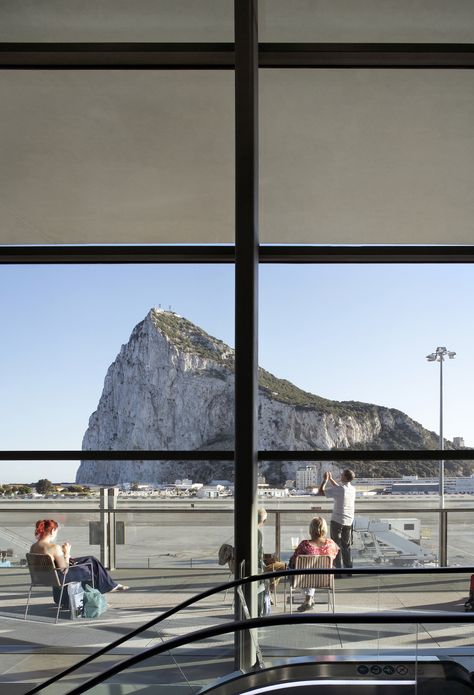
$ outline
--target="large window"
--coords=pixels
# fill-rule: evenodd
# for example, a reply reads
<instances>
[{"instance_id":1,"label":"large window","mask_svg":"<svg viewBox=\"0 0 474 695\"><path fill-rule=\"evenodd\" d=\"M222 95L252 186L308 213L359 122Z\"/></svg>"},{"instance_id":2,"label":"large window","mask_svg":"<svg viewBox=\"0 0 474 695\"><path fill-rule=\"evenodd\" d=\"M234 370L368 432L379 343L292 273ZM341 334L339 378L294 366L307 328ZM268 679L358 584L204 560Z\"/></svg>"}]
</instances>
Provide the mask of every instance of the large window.
<instances>
[{"instance_id":1,"label":"large window","mask_svg":"<svg viewBox=\"0 0 474 695\"><path fill-rule=\"evenodd\" d=\"M4 328L0 351L0 368L3 397L0 406L1 437L3 449L97 450L233 449L234 358L233 353L232 266L174 265L126 265L12 266L3 268L0 278L2 301L0 319ZM2 482L30 482L42 477L74 481L76 463L22 464L20 468L2 462ZM174 482L175 478L188 477L190 471L177 468L170 477L152 476L156 482ZM104 479L82 476L82 482L123 482L125 473L114 478L111 470ZM137 469L136 479L143 482L154 466L149 462L147 471ZM228 477L208 470L204 479ZM117 461L102 466L121 466Z\"/></svg>"},{"instance_id":2,"label":"large window","mask_svg":"<svg viewBox=\"0 0 474 695\"><path fill-rule=\"evenodd\" d=\"M178 243L229 242L233 241L233 122L233 82L231 73L215 71L28 71L0 73L0 99L4 105L0 115L0 141L4 163L0 177L0 201L2 213L2 243L13 244L19 240L25 244Z\"/></svg>"},{"instance_id":3,"label":"large window","mask_svg":"<svg viewBox=\"0 0 474 695\"><path fill-rule=\"evenodd\" d=\"M471 71L455 70L267 70L260 72L261 130L261 240L267 243L352 244L416 244L471 243L471 221L474 213L471 191L474 178L474 131L472 126L474 109L474 77Z\"/></svg>"}]
</instances>

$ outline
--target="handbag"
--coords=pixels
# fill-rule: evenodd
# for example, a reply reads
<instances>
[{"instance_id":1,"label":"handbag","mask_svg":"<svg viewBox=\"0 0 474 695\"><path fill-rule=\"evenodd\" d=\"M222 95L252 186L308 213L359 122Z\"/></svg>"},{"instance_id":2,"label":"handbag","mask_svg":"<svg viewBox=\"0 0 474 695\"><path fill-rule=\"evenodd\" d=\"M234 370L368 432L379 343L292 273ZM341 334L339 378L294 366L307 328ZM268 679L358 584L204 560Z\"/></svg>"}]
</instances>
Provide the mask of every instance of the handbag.
<instances>
[{"instance_id":1,"label":"handbag","mask_svg":"<svg viewBox=\"0 0 474 695\"><path fill-rule=\"evenodd\" d=\"M275 553L264 553L263 556L263 561L266 567L267 566L272 565L278 561L277 557Z\"/></svg>"},{"instance_id":2,"label":"handbag","mask_svg":"<svg viewBox=\"0 0 474 695\"><path fill-rule=\"evenodd\" d=\"M86 584L84 589L83 602L83 612L82 614L84 618L96 618L106 611L108 607L107 601L100 591Z\"/></svg>"}]
</instances>

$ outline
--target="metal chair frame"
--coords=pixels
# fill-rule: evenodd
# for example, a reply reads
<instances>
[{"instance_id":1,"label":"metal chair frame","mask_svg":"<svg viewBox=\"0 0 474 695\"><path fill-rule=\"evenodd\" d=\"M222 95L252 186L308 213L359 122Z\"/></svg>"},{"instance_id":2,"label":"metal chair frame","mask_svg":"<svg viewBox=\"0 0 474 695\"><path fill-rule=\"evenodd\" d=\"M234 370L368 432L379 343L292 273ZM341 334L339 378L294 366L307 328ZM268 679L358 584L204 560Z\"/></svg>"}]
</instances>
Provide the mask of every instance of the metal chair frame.
<instances>
[{"instance_id":1,"label":"metal chair frame","mask_svg":"<svg viewBox=\"0 0 474 695\"><path fill-rule=\"evenodd\" d=\"M91 571L91 581L93 589L94 587L94 579L92 562L87 562L74 565L63 570L55 567L53 558L50 555L37 553L26 553L26 561L30 574L31 580L24 617L25 621L27 619L28 609L33 587L43 587L60 588L60 594L55 623L59 621L59 614L61 607L64 588L78 582L74 580L67 581L67 575L71 567L89 567ZM70 610L72 618L76 619L76 610L69 596Z\"/></svg>"},{"instance_id":2,"label":"metal chair frame","mask_svg":"<svg viewBox=\"0 0 474 695\"><path fill-rule=\"evenodd\" d=\"M322 574L305 574L295 575L291 577L290 588L290 613L293 613L293 593L294 589L306 589L310 588L327 590L328 612L332 607L332 612L335 613L335 593L334 574L326 573ZM295 569L329 569L333 567L332 558L328 555L298 555L296 558Z\"/></svg>"}]
</instances>

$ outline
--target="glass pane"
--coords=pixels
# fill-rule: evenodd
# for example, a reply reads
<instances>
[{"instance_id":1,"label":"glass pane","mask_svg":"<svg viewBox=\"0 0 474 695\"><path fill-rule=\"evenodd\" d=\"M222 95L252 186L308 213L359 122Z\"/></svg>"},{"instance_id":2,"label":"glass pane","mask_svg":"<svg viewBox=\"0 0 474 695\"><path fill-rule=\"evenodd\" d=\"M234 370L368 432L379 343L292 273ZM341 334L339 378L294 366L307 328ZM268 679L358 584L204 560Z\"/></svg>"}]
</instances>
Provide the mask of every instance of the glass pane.
<instances>
[{"instance_id":1,"label":"glass pane","mask_svg":"<svg viewBox=\"0 0 474 695\"><path fill-rule=\"evenodd\" d=\"M441 363L443 367L443 437L446 449L473 447L474 431L470 415L470 395L474 387L474 374L467 361L473 349L472 331L467 320L474 291L474 271L471 265L343 265L266 265L261 268L260 324L259 362L268 374L261 374L261 383L267 387L262 400L260 423L260 448L302 450L342 448L401 449L440 448L439 432ZM401 475L438 478L438 462L385 462L354 463L359 477L386 478L388 484ZM303 468L299 488L320 486L320 477L304 479L305 464L262 464L260 469L270 487L293 479L295 488L297 468ZM445 461L446 493L474 492L473 479L465 481L465 487L447 478L472 475L474 469L469 461ZM426 360L437 349L442 321L443 345L456 354L453 360L443 356L443 362ZM437 494L439 489L427 487L419 491ZM406 492L417 492L414 486Z\"/></svg>"},{"instance_id":2,"label":"glass pane","mask_svg":"<svg viewBox=\"0 0 474 695\"><path fill-rule=\"evenodd\" d=\"M462 623L467 585L465 573L417 573L417 569L406 571L384 562L373 575L363 574L355 567L352 577L335 581L335 616L332 612L328 594L318 582L312 609L298 616L297 626L288 611L298 612L304 593L295 586L290 592L290 581L281 580L274 591L271 580L257 582L256 590L264 597L264 624L250 633L258 650L256 657L264 668L279 668L294 665L311 664L312 675L331 680L338 678L409 676L416 678L437 677L430 664L451 662L449 669L440 669L446 678L455 676L463 680L467 674L460 667L472 658L471 626ZM64 623L68 617L61 613L61 626L54 625L54 608L49 587L34 589L29 620L6 621L3 642L21 646L21 659L18 663L0 659L0 667L8 670L5 682L30 681L32 671L38 681L81 659L83 644L92 645L97 649L132 631L202 592L215 588L217 592L197 601L130 638L120 648L122 662L137 651L159 646L164 652L106 680L109 685L154 684L155 688L181 684L192 693L224 676L235 675L232 592L218 585L227 579L227 568L216 563L199 566L182 563L159 568L128 565L112 572L114 580L130 585L130 591L107 593L108 610L98 618ZM128 553L144 556L146 543L153 543L153 531L166 551L166 533L185 542L188 537L196 538L196 549L205 548L210 533L217 544L224 538L223 528L232 510L211 511L181 504L179 512L152 507L136 511L130 500L116 517L125 523L125 535L137 527L136 546L129 542ZM71 540L75 551L99 556L92 526L101 519L93 509L52 501L47 512L60 521L60 540ZM29 585L27 568L18 563L1 569L1 612L7 617L22 617ZM45 515L44 506L32 511L28 510L3 506L0 533L25 543L37 518ZM118 661L116 652L86 666L45 692L66 693L72 685L105 670ZM302 524L305 516L290 510L280 517L279 523L290 532ZM389 611L381 624L368 624L363 614ZM46 669L43 656L37 654L38 645L44 645L55 658ZM413 612L414 624L399 624L395 612ZM222 631L194 640L194 631L221 627ZM353 613L361 621L348 625L336 613ZM170 640L188 637L183 647L169 649ZM29 656L29 673L21 671L29 647L37 653ZM271 618L286 614L288 622L278 626L271 624ZM364 674L355 667L362 663L370 668ZM68 630L67 653L62 638ZM269 526L278 527L276 516ZM450 622L442 622L448 610ZM273 673L272 682L277 682L278 673ZM390 512L392 523L397 514ZM459 612L458 621L451 611Z\"/></svg>"},{"instance_id":3,"label":"glass pane","mask_svg":"<svg viewBox=\"0 0 474 695\"><path fill-rule=\"evenodd\" d=\"M79 3L66 3L59 0L44 0L40 3L30 0L3 0L0 7L0 41L7 42L222 42L233 41L233 3L229 0L135 0L132 4L126 0L83 0Z\"/></svg>"},{"instance_id":4,"label":"glass pane","mask_svg":"<svg viewBox=\"0 0 474 695\"><path fill-rule=\"evenodd\" d=\"M474 565L474 541L469 522L471 515L472 496L468 495L464 492L462 493L461 501L457 509L449 509L448 518L448 536L447 549L448 565ZM458 478L457 481L462 480Z\"/></svg>"},{"instance_id":5,"label":"glass pane","mask_svg":"<svg viewBox=\"0 0 474 695\"><path fill-rule=\"evenodd\" d=\"M261 0L259 4L259 32L261 41L292 42L392 42L396 43L425 42L437 42L468 43L474 40L474 8L468 0L453 0L449 5L441 0L422 0L415 3L410 0L399 0L395 2L380 2L376 0L364 0L354 3L349 0L337 0L330 2L318 0Z\"/></svg>"},{"instance_id":6,"label":"glass pane","mask_svg":"<svg viewBox=\"0 0 474 695\"><path fill-rule=\"evenodd\" d=\"M250 630L248 635L256 650L256 667L243 676L233 660L234 646L233 626L219 621L211 623L204 619L211 607L210 603L205 612L201 606L201 627L217 628L216 633L194 636L193 631L187 630L184 646L176 647L166 642L183 636L183 628L189 621L189 615L185 612L160 626L162 645L158 640L146 646L159 649L157 656L146 655L142 662L128 667L125 661L120 672L105 678L103 682L87 691L92 693L111 692L130 683L153 684L156 693L166 692L166 687L187 688L187 692L198 693L208 689L216 695L225 693L236 695L271 692L283 681L287 692L311 692L307 686L317 684L318 693L341 692L340 686L363 688L365 692L389 693L397 686L397 692L416 693L418 688L429 684L431 693L455 684L462 693L471 691L468 661L473 656L468 640L469 629L465 624L423 622L418 611L413 611L413 617L418 623L398 624L388 618L386 623L364 624L363 613L358 624L345 624L322 613L319 625L316 612L309 621L303 616L282 625L272 625L271 618L266 618L264 626ZM466 650L459 656L461 632ZM456 646L450 647L449 638L456 640Z\"/></svg>"},{"instance_id":7,"label":"glass pane","mask_svg":"<svg viewBox=\"0 0 474 695\"><path fill-rule=\"evenodd\" d=\"M192 497L179 490L180 498L170 488L169 495L162 494L134 496L130 493L121 496L119 502L120 513L116 517L118 523L123 525L124 537L117 546L117 566L121 568L130 567L165 568L169 570L198 569L209 570L215 575L218 561L218 551L222 544L234 545L234 522L233 499L224 493L219 499L211 500L199 495L199 490L193 490ZM221 581L227 581L230 574L228 567L224 563ZM123 511L124 507L130 507L130 511Z\"/></svg>"},{"instance_id":8,"label":"glass pane","mask_svg":"<svg viewBox=\"0 0 474 695\"><path fill-rule=\"evenodd\" d=\"M218 587L230 579L228 564L218 565L218 550L221 542L233 540L232 529L233 510L228 501L211 504L200 498L167 500L119 495L117 502L119 513L100 512L98 496L92 493L87 499L69 499L58 496L46 500L2 500L0 508L0 615L3 619L3 652L0 656L1 683L37 683L82 660L89 652L83 645L93 645L96 650L136 630L153 618L203 592L219 588L216 593L181 611L178 622L174 617L127 640L120 658L136 650L174 636L181 631L183 619L189 629L217 624L234 616L233 592ZM118 568L110 571L113 581L127 585L128 591L105 592L107 610L98 617L86 619L80 612L74 620L66 598L56 625L56 609L51 585L34 586L28 604L27 620L24 618L30 584L26 555L32 544L36 521L45 518L57 520L59 526L58 543L70 542L72 559L94 556L108 566L117 564ZM81 670L78 679L97 674L97 664L106 669L117 661L117 653L111 653ZM55 694L67 692L76 680L75 675L52 686ZM38 647L46 648L51 657L46 661L38 652ZM153 550L158 552L161 560L149 556ZM23 669L25 657L29 662L28 670ZM64 641L65 629L69 637Z\"/></svg>"},{"instance_id":9,"label":"glass pane","mask_svg":"<svg viewBox=\"0 0 474 695\"><path fill-rule=\"evenodd\" d=\"M176 265L130 266L3 266L0 273L0 292L5 299L0 306L0 319L5 329L0 347L0 375L3 397L0 404L0 425L3 449L107 450L122 449L233 449L233 341L233 270L231 266ZM156 478L157 462L105 462L83 464L78 483L172 483L182 478L205 484L233 478L232 462L162 463L163 478ZM0 483L33 483L44 477L56 483L75 481L78 462L19 462L11 465L4 462L0 469Z\"/></svg>"},{"instance_id":10,"label":"glass pane","mask_svg":"<svg viewBox=\"0 0 474 695\"><path fill-rule=\"evenodd\" d=\"M4 164L0 178L2 217L1 244L193 243L232 242L234 237L234 161L233 130L234 118L233 73L216 71L87 71L5 71L0 74L0 101L4 104L0 116L0 144Z\"/></svg>"},{"instance_id":11,"label":"glass pane","mask_svg":"<svg viewBox=\"0 0 474 695\"><path fill-rule=\"evenodd\" d=\"M438 564L439 538L438 540L439 514L435 511L433 501L412 503L409 507L406 500L385 498L383 506L376 500L357 499L356 514L354 521L352 545L352 560L355 568L375 566L394 567L429 567ZM275 516L275 526L281 530L276 542L281 560L287 563L298 545L305 539L310 539L309 525L313 517L319 516L325 519L329 530L333 502L323 497L311 497L301 498L293 496L286 506L281 503L276 510L272 503L266 503L270 521ZM273 539L267 528L266 545L271 552ZM457 531L453 526L452 533Z\"/></svg>"},{"instance_id":12,"label":"glass pane","mask_svg":"<svg viewBox=\"0 0 474 695\"><path fill-rule=\"evenodd\" d=\"M260 70L261 138L261 240L265 243L352 244L397 244L472 243L470 226L474 213L474 201L471 193L474 177L474 88L474 76L471 71L371 70Z\"/></svg>"}]
</instances>

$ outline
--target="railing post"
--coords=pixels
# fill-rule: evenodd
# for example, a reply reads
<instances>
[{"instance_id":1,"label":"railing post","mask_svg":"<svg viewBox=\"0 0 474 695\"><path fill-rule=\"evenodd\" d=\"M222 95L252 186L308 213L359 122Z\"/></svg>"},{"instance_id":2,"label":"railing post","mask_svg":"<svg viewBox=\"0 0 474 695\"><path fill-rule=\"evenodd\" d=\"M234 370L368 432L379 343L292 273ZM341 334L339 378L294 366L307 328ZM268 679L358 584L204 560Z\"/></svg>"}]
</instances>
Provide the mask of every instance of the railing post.
<instances>
[{"instance_id":1,"label":"railing post","mask_svg":"<svg viewBox=\"0 0 474 695\"><path fill-rule=\"evenodd\" d=\"M116 569L116 516L115 511L117 507L117 501L119 489L114 487L112 488L108 488L108 511L107 515L108 519L108 568L112 570Z\"/></svg>"},{"instance_id":2,"label":"railing post","mask_svg":"<svg viewBox=\"0 0 474 695\"><path fill-rule=\"evenodd\" d=\"M107 567L109 562L108 541L108 504L109 500L108 495L108 488L100 488L100 502L99 506L100 510L100 519L99 523L100 529L99 535L100 539L100 560L103 565Z\"/></svg>"},{"instance_id":3,"label":"railing post","mask_svg":"<svg viewBox=\"0 0 474 695\"><path fill-rule=\"evenodd\" d=\"M439 558L438 565L445 568L448 564L447 555L448 521L448 512L445 508L439 511Z\"/></svg>"},{"instance_id":4,"label":"railing post","mask_svg":"<svg viewBox=\"0 0 474 695\"><path fill-rule=\"evenodd\" d=\"M276 511L275 514L275 554L277 559L280 560L281 546L281 515L280 511Z\"/></svg>"}]
</instances>

